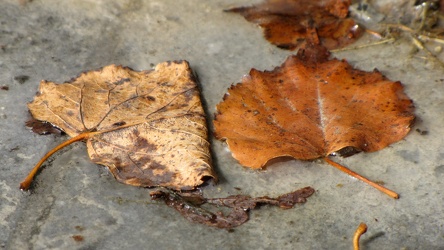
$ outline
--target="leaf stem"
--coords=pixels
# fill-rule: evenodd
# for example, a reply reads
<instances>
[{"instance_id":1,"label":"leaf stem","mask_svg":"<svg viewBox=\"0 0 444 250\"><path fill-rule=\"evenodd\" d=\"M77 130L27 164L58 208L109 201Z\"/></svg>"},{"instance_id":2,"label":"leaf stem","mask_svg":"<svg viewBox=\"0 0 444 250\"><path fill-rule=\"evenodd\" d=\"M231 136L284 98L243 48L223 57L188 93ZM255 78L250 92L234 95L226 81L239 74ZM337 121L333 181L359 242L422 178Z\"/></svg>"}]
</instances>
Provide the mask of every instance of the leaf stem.
<instances>
[{"instance_id":1,"label":"leaf stem","mask_svg":"<svg viewBox=\"0 0 444 250\"><path fill-rule=\"evenodd\" d=\"M364 223L360 223L360 224L356 230L353 237L353 244L354 250L358 250L360 249L359 244L359 240L362 235L367 231L367 225Z\"/></svg>"},{"instance_id":2,"label":"leaf stem","mask_svg":"<svg viewBox=\"0 0 444 250\"><path fill-rule=\"evenodd\" d=\"M56 152L61 149L73 143L82 140L87 139L92 135L96 133L92 132L84 132L61 143L51 150L44 156L43 156L26 177L20 184L20 189L24 190L28 190L34 177L37 173L40 168L45 161Z\"/></svg>"},{"instance_id":3,"label":"leaf stem","mask_svg":"<svg viewBox=\"0 0 444 250\"><path fill-rule=\"evenodd\" d=\"M336 168L344 172L349 175L358 179L368 184L386 194L395 199L399 199L399 195L395 192L380 185L368 179L349 169L348 168L337 163L325 156L324 160L331 165Z\"/></svg>"}]
</instances>

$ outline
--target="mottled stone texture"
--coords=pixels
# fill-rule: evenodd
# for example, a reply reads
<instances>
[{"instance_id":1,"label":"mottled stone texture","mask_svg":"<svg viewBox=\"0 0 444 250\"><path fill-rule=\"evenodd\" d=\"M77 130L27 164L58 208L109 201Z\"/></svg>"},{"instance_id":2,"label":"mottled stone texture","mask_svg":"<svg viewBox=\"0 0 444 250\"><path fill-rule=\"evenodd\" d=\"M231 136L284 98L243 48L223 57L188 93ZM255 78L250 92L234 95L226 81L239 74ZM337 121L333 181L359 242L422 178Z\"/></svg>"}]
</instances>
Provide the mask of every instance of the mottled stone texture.
<instances>
[{"instance_id":1,"label":"mottled stone texture","mask_svg":"<svg viewBox=\"0 0 444 250\"><path fill-rule=\"evenodd\" d=\"M136 70L146 70L163 61L187 60L197 76L205 109L211 121L215 109L230 85L241 80L242 76L252 68L268 70L282 64L291 52L279 49L265 40L259 27L245 21L243 17L222 10L260 2L255 0L224 0L218 1L196 0L181 1L169 0L78 0L74 1L34 0L23 5L16 0L1 0L0 8L0 246L6 249L282 249L350 249L353 232L361 221L368 225L368 231L361 239L362 249L442 249L444 245L444 170L444 118L443 114L444 96L443 70L432 60L424 60L425 53L411 54L413 48L408 37L400 39L393 43L332 54L338 59L346 58L353 67L370 72L376 68L391 80L403 82L406 94L415 102L417 120L406 138L381 151L334 159L370 179L380 181L400 194L400 200L394 200L368 186L337 171L324 163L292 160L275 163L263 171L248 170L239 166L223 143L214 139L210 124L210 135L214 167L220 179L218 185L204 186L203 191L206 197L224 197L237 194L274 197L307 186L315 187L316 192L306 203L288 210L266 207L252 212L250 221L230 232L190 223L178 213L161 202L151 201L149 190L118 183L107 169L91 162L85 153L86 144L77 143L54 155L38 175L30 191L22 192L18 188L20 182L40 157L67 137L51 135L43 136L32 133L24 124L29 118L26 104L32 100L42 79L57 82L66 81L82 72L112 64L128 66ZM355 45L374 42L375 38L366 34Z\"/></svg>"}]
</instances>

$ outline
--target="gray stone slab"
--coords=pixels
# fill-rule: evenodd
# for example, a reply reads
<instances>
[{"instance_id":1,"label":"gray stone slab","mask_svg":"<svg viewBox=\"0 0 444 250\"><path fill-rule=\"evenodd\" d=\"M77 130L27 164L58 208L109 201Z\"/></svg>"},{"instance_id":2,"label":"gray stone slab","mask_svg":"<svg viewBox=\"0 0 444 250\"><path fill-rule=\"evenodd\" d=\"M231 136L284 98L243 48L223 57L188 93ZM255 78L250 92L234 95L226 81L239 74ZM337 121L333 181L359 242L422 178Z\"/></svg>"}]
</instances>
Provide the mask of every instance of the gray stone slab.
<instances>
[{"instance_id":1,"label":"gray stone slab","mask_svg":"<svg viewBox=\"0 0 444 250\"><path fill-rule=\"evenodd\" d=\"M267 206L252 212L250 221L231 232L190 223L174 210L150 199L148 190L117 183L107 169L89 162L84 143L78 143L62 150L52 157L37 177L32 191L23 192L18 189L19 183L43 154L67 138L52 135L39 137L23 125L29 117L26 105L34 97L41 79L61 82L66 81L82 72L111 64L121 64L139 70L148 69L159 62L183 59L188 60L199 78L207 112L210 118L230 85L237 82L252 68L269 71L282 63L291 52L276 48L263 39L261 30L238 15L222 12L225 8L259 1L154 0L150 1L84 0L63 1L49 0L35 0L25 5L12 0L3 0L0 4L0 85L8 86L9 90L0 90L0 247L7 249L301 249L351 249L352 235L361 221L367 223L369 230L361 239L364 249L444 249L444 143L442 139L444 132L444 70L432 60L427 60L411 54L412 46L408 39L402 38L393 43L333 54L339 58L345 58L355 67L365 70L377 68L389 78L405 83L407 93L414 101L418 118L410 134L403 140L375 153L359 154L349 158L334 159L371 179L381 181L401 195L399 200L392 199L320 161L306 162L292 160L275 164L260 172L243 168L232 157L224 143L211 139L215 168L221 180L218 185L203 188L205 195L212 197L241 193L256 196L274 196L310 185L317 190L306 204L287 210ZM356 44L365 44L376 40L367 35Z\"/></svg>"}]
</instances>

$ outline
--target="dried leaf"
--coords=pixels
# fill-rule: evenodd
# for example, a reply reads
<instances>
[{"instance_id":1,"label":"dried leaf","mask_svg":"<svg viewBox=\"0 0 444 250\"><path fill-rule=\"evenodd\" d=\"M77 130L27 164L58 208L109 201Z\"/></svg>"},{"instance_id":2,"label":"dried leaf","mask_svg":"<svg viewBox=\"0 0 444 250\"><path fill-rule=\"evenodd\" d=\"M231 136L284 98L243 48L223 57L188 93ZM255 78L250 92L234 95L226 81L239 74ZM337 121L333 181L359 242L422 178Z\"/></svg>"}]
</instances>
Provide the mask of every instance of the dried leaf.
<instances>
[{"instance_id":1,"label":"dried leaf","mask_svg":"<svg viewBox=\"0 0 444 250\"><path fill-rule=\"evenodd\" d=\"M293 50L299 47L306 39L315 44L320 43L329 49L333 49L343 47L355 41L362 33L362 29L350 18L346 18L348 13L348 8L351 2L350 0L325 0L321 1L303 0L268 0L255 6L234 8L226 11L239 13L247 20L257 24L264 28L264 34L267 40L281 48Z\"/></svg>"},{"instance_id":2,"label":"dried leaf","mask_svg":"<svg viewBox=\"0 0 444 250\"><path fill-rule=\"evenodd\" d=\"M262 167L273 158L288 156L303 160L325 158L327 162L345 172L365 181L366 179L326 158L330 155L350 147L355 149L348 152L359 151L371 152L379 150L405 137L414 118L412 101L404 94L401 82L393 82L384 77L379 71L367 72L354 69L344 60L328 59L328 54L325 49L311 47L304 50L300 50L296 56L290 56L282 66L270 71L262 72L252 69L240 84L231 87L221 103L217 104L217 112L214 122L216 138L226 141L233 155L242 165L256 169ZM390 196L397 198L397 194L393 192ZM368 183L382 191L378 186Z\"/></svg>"},{"instance_id":3,"label":"dried leaf","mask_svg":"<svg viewBox=\"0 0 444 250\"><path fill-rule=\"evenodd\" d=\"M296 203L305 203L307 198L314 193L314 189L310 187L306 187L299 190L282 195L276 198L270 198L266 196L254 198L244 195L235 195L224 198L205 198L199 194L181 195L176 192L168 190L157 190L150 193L151 197L156 200L162 199L169 206L174 208L188 220L192 222L220 228L225 228L230 229L238 226L249 220L249 211L256 208L260 205L268 204L278 206L284 209L292 208ZM201 207L205 203L220 207L225 207L230 208L230 212L226 216L221 211L213 213Z\"/></svg>"},{"instance_id":4,"label":"dried leaf","mask_svg":"<svg viewBox=\"0 0 444 250\"><path fill-rule=\"evenodd\" d=\"M360 151L369 152L379 150L402 139L410 129L410 125L414 117L412 101L403 92L403 87L400 82L389 81L379 71L367 72L354 69L344 60L327 60L328 53L314 49L300 50L296 56L290 56L282 66L270 71L262 72L252 69L249 76L245 77L241 83L231 87L221 103L217 105L218 112L214 122L217 138L226 140L234 156L242 165L254 168L260 168L271 159L282 156L290 156L298 159L307 160L325 157L347 147L352 147Z\"/></svg>"},{"instance_id":5,"label":"dried leaf","mask_svg":"<svg viewBox=\"0 0 444 250\"><path fill-rule=\"evenodd\" d=\"M28 106L35 119L48 122L61 129L72 137L71 141L86 139L88 154L93 162L107 166L118 181L135 186L159 186L187 190L203 183L204 179L215 177L210 165L209 143L207 139L207 132L205 117L195 79L187 61L160 63L154 70L137 72L130 69L113 65L107 66L97 71L91 71L83 74L69 82L60 85L52 82L42 81L40 86L39 93ZM23 183L22 188L26 189L29 183Z\"/></svg>"}]
</instances>

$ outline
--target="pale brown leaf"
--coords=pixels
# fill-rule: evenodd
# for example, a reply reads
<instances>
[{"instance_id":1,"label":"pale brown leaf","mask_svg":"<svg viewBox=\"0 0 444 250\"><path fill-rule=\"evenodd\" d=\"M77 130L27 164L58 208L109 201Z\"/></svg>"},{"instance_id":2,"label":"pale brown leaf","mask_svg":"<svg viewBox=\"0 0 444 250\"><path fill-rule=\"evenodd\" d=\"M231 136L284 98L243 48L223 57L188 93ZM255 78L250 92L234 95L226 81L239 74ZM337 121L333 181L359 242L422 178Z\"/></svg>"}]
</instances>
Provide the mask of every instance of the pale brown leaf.
<instances>
[{"instance_id":1,"label":"pale brown leaf","mask_svg":"<svg viewBox=\"0 0 444 250\"><path fill-rule=\"evenodd\" d=\"M61 129L73 138L78 137L86 139L88 154L93 162L107 166L118 181L131 185L148 187L153 186L161 186L177 189L191 190L208 178L215 178L210 163L209 143L207 139L207 130L204 113L195 79L187 61L160 63L154 70L137 72L120 66L110 65L99 70L86 72L69 82L61 84L45 81L41 82L39 93L28 106L35 119L48 122Z\"/></svg>"}]
</instances>

